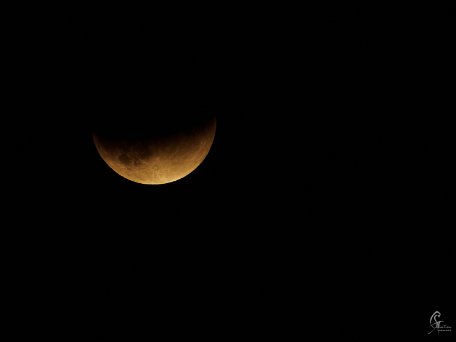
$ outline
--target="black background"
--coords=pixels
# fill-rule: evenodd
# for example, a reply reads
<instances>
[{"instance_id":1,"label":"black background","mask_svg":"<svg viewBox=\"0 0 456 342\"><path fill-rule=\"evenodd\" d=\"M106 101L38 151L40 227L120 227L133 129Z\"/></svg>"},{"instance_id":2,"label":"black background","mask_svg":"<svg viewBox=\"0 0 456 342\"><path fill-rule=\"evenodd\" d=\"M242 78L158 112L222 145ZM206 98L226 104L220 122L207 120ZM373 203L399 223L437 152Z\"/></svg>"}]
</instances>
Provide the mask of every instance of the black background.
<instances>
[{"instance_id":1,"label":"black background","mask_svg":"<svg viewBox=\"0 0 456 342\"><path fill-rule=\"evenodd\" d=\"M395 9L358 7L294 8L259 6L199 6L135 9L112 8L26 14L5 29L11 62L6 65L12 76L4 96L9 101L2 129L14 158L3 167L10 175L4 180L12 220L5 220L7 280L12 284L13 321L19 321L18 333L95 340L167 336L217 340L223 338L285 338L289 335L349 337L354 341L378 336L427 336L430 314L439 309L445 322L456 329L456 317L451 302L455 282L450 281L454 254L451 239L454 222L454 135L449 116L454 113L453 45L454 8ZM141 186L115 175L99 157L91 139L92 130L100 125L123 121L152 127L171 114L177 119L200 113L214 113L217 117L217 134L209 156L195 172L177 182L161 186Z\"/></svg>"}]
</instances>

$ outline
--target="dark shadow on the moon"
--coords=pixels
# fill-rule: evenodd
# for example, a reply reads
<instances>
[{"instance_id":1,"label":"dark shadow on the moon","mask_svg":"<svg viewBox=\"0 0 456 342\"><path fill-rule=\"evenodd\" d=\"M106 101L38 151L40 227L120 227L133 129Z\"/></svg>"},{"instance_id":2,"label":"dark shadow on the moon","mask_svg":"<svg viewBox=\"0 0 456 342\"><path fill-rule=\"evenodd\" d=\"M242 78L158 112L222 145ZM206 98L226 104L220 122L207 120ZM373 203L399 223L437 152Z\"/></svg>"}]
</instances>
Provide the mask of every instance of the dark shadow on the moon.
<instances>
[{"instance_id":1,"label":"dark shadow on the moon","mask_svg":"<svg viewBox=\"0 0 456 342\"><path fill-rule=\"evenodd\" d=\"M138 115L134 114L126 117L114 116L98 118L93 122L93 133L104 140L109 141L127 140L140 142L148 139L159 140L172 136L191 133L200 129L214 118L214 113L202 113L182 115L170 113L165 110L157 114Z\"/></svg>"}]
</instances>

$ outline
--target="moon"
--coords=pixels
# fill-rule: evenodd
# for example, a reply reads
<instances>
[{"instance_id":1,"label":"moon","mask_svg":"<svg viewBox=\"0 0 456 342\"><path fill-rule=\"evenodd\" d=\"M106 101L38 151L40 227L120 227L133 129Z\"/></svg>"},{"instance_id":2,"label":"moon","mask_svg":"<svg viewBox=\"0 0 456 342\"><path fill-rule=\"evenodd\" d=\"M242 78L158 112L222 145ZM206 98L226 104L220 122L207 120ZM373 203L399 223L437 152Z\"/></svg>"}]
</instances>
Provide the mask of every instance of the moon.
<instances>
[{"instance_id":1,"label":"moon","mask_svg":"<svg viewBox=\"0 0 456 342\"><path fill-rule=\"evenodd\" d=\"M204 120L188 121L182 125L174 124L175 127L164 127L162 131L159 127L151 127L150 132L145 128L141 128L140 135L130 131L126 134L106 134L106 132L93 132L94 143L99 154L109 167L119 175L131 181L142 184L155 185L170 183L179 180L193 172L203 161L208 154L215 138L216 126L216 118L212 116Z\"/></svg>"}]
</instances>

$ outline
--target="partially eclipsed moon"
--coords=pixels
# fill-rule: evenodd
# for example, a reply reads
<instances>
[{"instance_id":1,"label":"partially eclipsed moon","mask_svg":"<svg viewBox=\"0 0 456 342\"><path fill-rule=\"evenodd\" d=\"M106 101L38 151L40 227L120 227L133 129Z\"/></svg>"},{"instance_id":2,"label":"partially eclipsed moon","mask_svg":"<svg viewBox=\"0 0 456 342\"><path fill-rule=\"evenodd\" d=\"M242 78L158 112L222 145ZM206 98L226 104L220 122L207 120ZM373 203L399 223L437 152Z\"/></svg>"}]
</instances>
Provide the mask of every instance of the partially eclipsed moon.
<instances>
[{"instance_id":1,"label":"partially eclipsed moon","mask_svg":"<svg viewBox=\"0 0 456 342\"><path fill-rule=\"evenodd\" d=\"M163 184L173 182L186 176L192 172L201 164L208 154L215 136L216 126L215 118L210 119L177 132L172 132L155 136L135 138L111 137L106 137L96 133L93 134L94 143L100 155L110 168L123 177L137 183L146 184Z\"/></svg>"}]
</instances>

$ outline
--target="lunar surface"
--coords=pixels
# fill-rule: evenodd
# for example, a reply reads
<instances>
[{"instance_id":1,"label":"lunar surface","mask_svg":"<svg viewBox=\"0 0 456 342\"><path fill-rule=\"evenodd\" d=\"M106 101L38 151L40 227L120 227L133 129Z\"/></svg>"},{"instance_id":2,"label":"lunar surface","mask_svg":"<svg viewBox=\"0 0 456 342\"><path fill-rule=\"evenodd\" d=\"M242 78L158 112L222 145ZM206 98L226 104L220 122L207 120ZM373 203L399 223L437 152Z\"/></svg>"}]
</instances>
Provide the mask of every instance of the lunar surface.
<instances>
[{"instance_id":1,"label":"lunar surface","mask_svg":"<svg viewBox=\"0 0 456 342\"><path fill-rule=\"evenodd\" d=\"M146 184L163 184L176 181L188 175L201 164L208 154L214 140L216 128L216 119L212 116L210 119L187 126L176 131L169 130L161 134L153 134L149 136L135 136L130 133L127 137L119 136L108 136L94 132L93 139L96 147L100 155L110 168L123 177L137 183Z\"/></svg>"}]
</instances>

